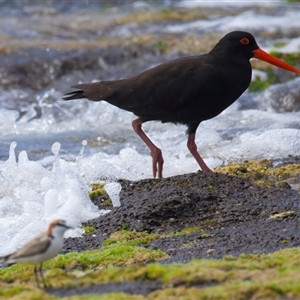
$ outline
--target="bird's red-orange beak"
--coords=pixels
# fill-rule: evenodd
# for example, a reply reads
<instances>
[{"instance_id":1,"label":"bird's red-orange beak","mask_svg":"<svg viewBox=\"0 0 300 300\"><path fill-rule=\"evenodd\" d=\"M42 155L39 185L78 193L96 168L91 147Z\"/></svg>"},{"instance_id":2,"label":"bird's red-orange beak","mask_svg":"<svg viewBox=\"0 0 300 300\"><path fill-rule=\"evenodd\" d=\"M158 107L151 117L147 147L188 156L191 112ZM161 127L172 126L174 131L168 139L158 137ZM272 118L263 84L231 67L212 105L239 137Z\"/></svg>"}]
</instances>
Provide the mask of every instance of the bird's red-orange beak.
<instances>
[{"instance_id":1,"label":"bird's red-orange beak","mask_svg":"<svg viewBox=\"0 0 300 300\"><path fill-rule=\"evenodd\" d=\"M300 70L294 67L275 57L269 54L262 50L263 49L257 48L259 49L253 50L254 57L256 58L267 62L281 68L295 73L300 74Z\"/></svg>"}]
</instances>

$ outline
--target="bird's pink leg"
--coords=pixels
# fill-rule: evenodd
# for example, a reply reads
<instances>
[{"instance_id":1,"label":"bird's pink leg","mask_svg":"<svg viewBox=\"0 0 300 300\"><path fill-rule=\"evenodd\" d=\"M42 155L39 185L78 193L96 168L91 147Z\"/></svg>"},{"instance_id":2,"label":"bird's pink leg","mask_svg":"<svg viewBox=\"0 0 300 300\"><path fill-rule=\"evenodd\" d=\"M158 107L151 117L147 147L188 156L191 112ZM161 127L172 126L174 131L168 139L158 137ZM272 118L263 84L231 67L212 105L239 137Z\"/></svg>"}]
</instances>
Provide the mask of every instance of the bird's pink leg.
<instances>
[{"instance_id":1,"label":"bird's pink leg","mask_svg":"<svg viewBox=\"0 0 300 300\"><path fill-rule=\"evenodd\" d=\"M197 146L195 142L195 133L190 133L188 136L187 146L190 152L194 157L198 163L203 173L209 173L213 172L206 164L202 158L201 157L197 150Z\"/></svg>"},{"instance_id":2,"label":"bird's pink leg","mask_svg":"<svg viewBox=\"0 0 300 300\"><path fill-rule=\"evenodd\" d=\"M153 143L144 132L142 129L142 120L138 119L137 119L132 122L132 126L134 130L138 135L144 142L148 147L150 149L150 153L152 157L152 163L153 175L155 178L157 173L159 178L162 178L163 165L164 161L161 149L154 145Z\"/></svg>"}]
</instances>

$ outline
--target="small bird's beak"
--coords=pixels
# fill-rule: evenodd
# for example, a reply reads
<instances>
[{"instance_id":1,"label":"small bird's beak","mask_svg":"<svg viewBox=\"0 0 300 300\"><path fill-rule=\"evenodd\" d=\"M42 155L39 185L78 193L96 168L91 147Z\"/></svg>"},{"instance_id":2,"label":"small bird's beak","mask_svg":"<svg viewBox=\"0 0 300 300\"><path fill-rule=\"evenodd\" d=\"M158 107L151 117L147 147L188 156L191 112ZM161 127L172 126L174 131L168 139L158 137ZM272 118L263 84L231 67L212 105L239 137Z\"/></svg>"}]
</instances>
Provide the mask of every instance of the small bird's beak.
<instances>
[{"instance_id":1,"label":"small bird's beak","mask_svg":"<svg viewBox=\"0 0 300 300\"><path fill-rule=\"evenodd\" d=\"M75 227L67 225L68 224L61 224L61 226L66 228L66 230L73 229L75 229Z\"/></svg>"},{"instance_id":2,"label":"small bird's beak","mask_svg":"<svg viewBox=\"0 0 300 300\"><path fill-rule=\"evenodd\" d=\"M258 49L252 51L255 58L265 61L280 68L290 71L295 73L300 74L300 70L294 67L275 57L269 54L262 50L263 49L258 48Z\"/></svg>"}]
</instances>

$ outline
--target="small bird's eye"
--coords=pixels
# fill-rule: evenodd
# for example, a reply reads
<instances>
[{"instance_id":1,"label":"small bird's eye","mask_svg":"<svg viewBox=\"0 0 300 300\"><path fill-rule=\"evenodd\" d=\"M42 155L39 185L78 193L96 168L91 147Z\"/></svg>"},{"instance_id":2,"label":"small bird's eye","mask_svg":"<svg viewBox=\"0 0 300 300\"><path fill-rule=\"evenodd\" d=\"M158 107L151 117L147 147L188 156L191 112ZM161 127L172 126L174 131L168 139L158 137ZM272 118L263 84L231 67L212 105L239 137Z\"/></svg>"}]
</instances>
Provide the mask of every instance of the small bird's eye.
<instances>
[{"instance_id":1,"label":"small bird's eye","mask_svg":"<svg viewBox=\"0 0 300 300\"><path fill-rule=\"evenodd\" d=\"M240 43L244 45L246 45L250 43L249 39L247 38L242 38L241 40L240 38Z\"/></svg>"}]
</instances>

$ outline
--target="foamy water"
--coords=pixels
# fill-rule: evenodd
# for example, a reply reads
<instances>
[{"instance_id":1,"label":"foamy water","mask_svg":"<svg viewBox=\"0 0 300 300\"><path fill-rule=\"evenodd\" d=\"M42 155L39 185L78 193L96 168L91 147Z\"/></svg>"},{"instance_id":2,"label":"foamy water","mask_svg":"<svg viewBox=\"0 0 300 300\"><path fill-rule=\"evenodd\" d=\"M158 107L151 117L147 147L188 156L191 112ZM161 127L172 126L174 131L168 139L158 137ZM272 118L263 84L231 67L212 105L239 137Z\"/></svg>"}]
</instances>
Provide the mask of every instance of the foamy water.
<instances>
[{"instance_id":1,"label":"foamy water","mask_svg":"<svg viewBox=\"0 0 300 300\"><path fill-rule=\"evenodd\" d=\"M33 119L36 113L33 105L24 116L17 121L19 114L15 109L0 108L0 126L2 150L8 155L0 164L0 256L15 250L41 231L45 230L49 222L56 218L63 218L78 229L68 231L66 236L78 236L83 233L80 227L83 222L107 212L99 210L89 199L90 183L101 182L105 184L115 206L119 205L120 186L116 182L119 178L133 180L152 178L151 158L147 148L133 132L131 122L135 117L130 113L123 111L104 102L92 103L85 100L66 102L61 101L62 92L51 88L38 96L43 112L42 118ZM272 87L264 92L253 95L245 93L239 100L216 118L202 123L198 129L196 139L199 152L211 168L230 162L265 158L278 159L300 154L300 111L292 111L299 101L299 77L281 86ZM189 30L197 30L223 32L235 29L273 31L279 28L283 30L296 27L300 28L300 10L286 10L277 16L260 14L249 11L230 17L168 25L162 30L182 32ZM154 122L143 124L145 131L157 146L162 149L165 161L164 170L164 177L198 171L199 167L186 147L187 138L184 126ZM281 48L284 52L300 52L300 44L299 37L287 40L285 45ZM13 90L1 95L2 99L16 98L24 92ZM275 42L270 40L261 47L268 51L276 49ZM194 5L196 1L184 1L184 5ZM275 105L286 108L279 112Z\"/></svg>"}]
</instances>

